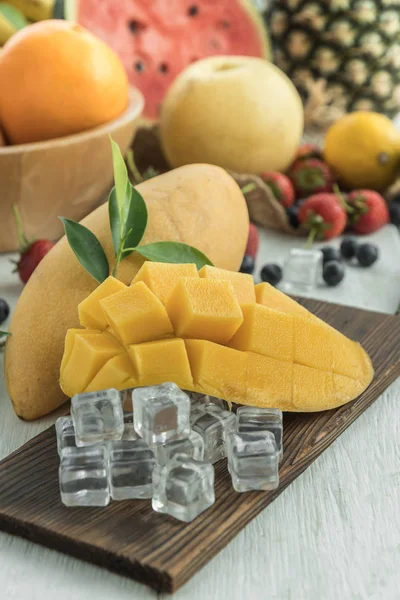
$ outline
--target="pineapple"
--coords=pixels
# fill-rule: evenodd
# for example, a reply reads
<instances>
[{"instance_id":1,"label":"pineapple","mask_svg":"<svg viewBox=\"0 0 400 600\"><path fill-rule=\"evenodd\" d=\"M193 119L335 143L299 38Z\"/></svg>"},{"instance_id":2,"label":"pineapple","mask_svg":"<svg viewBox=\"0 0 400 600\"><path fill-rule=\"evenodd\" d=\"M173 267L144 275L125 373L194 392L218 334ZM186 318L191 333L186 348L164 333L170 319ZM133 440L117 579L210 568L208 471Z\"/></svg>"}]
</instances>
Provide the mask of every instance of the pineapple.
<instances>
[{"instance_id":1,"label":"pineapple","mask_svg":"<svg viewBox=\"0 0 400 600\"><path fill-rule=\"evenodd\" d=\"M374 110L392 117L400 111L400 0L272 0L267 15L274 51L274 61L293 81L301 95L311 124L324 127L346 112L356 110Z\"/></svg>"}]
</instances>

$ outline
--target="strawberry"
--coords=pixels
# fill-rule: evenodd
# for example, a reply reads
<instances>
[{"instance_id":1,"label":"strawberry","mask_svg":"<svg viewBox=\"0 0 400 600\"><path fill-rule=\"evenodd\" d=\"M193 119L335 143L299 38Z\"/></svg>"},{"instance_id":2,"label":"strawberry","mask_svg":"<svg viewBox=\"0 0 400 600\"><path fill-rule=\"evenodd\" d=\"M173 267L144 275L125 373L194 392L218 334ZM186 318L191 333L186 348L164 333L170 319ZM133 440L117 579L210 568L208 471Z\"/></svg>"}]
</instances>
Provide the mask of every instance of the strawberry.
<instances>
[{"instance_id":1,"label":"strawberry","mask_svg":"<svg viewBox=\"0 0 400 600\"><path fill-rule=\"evenodd\" d=\"M13 208L17 228L20 252L20 257L19 261L12 261L16 264L15 272L17 271L22 282L26 284L34 270L47 253L53 248L54 243L48 240L42 239L41 240L29 241L23 231L19 212L17 207L15 204Z\"/></svg>"},{"instance_id":2,"label":"strawberry","mask_svg":"<svg viewBox=\"0 0 400 600\"><path fill-rule=\"evenodd\" d=\"M293 162L297 162L298 160L302 160L312 158L323 159L323 153L320 147L314 144L303 144L299 146L299 147L296 153L295 158Z\"/></svg>"},{"instance_id":3,"label":"strawberry","mask_svg":"<svg viewBox=\"0 0 400 600\"><path fill-rule=\"evenodd\" d=\"M387 205L383 197L375 191L369 190L355 190L347 195L347 202L350 206L350 212L349 219L352 230L357 233L362 234L372 233L388 223L390 219Z\"/></svg>"},{"instance_id":4,"label":"strawberry","mask_svg":"<svg viewBox=\"0 0 400 600\"><path fill-rule=\"evenodd\" d=\"M299 160L294 163L289 170L288 176L294 187L297 197L301 198L309 196L312 194L323 192L331 192L334 179L331 171L328 165L319 159L311 158L312 159Z\"/></svg>"},{"instance_id":5,"label":"strawberry","mask_svg":"<svg viewBox=\"0 0 400 600\"><path fill-rule=\"evenodd\" d=\"M309 241L311 242L315 239L322 239L329 240L341 234L346 226L347 218L346 212L338 196L332 193L320 193L308 197L301 206L299 210L298 216L301 227L309 232Z\"/></svg>"},{"instance_id":6,"label":"strawberry","mask_svg":"<svg viewBox=\"0 0 400 600\"><path fill-rule=\"evenodd\" d=\"M266 172L261 174L261 178L271 190L274 196L282 206L286 208L290 206L294 203L295 197L293 186L289 178L284 174L277 172Z\"/></svg>"},{"instance_id":7,"label":"strawberry","mask_svg":"<svg viewBox=\"0 0 400 600\"><path fill-rule=\"evenodd\" d=\"M255 260L257 256L259 245L259 237L257 227L252 223L250 223L249 228L249 234L245 254L251 256Z\"/></svg>"}]
</instances>

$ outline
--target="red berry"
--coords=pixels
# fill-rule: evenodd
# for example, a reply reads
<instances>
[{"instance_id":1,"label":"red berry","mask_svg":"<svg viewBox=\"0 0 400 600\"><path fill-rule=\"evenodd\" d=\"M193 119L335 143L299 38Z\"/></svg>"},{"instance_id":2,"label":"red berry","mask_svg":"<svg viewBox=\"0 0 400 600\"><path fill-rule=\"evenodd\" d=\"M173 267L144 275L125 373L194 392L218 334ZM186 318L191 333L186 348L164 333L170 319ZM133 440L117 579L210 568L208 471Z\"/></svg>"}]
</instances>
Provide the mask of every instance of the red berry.
<instances>
[{"instance_id":1,"label":"red berry","mask_svg":"<svg viewBox=\"0 0 400 600\"><path fill-rule=\"evenodd\" d=\"M306 159L311 158L323 159L323 154L322 149L318 146L314 144L303 144L299 146L299 147L296 153L295 158L293 162L297 162L298 160L302 160Z\"/></svg>"},{"instance_id":2,"label":"red berry","mask_svg":"<svg viewBox=\"0 0 400 600\"><path fill-rule=\"evenodd\" d=\"M334 180L333 175L328 165L319 159L311 158L312 159L298 160L289 169L288 175L294 187L296 193L298 197L306 197L312 194L323 192L331 192Z\"/></svg>"},{"instance_id":3,"label":"red berry","mask_svg":"<svg viewBox=\"0 0 400 600\"><path fill-rule=\"evenodd\" d=\"M289 178L285 175L281 173L277 172L266 172L261 174L261 178L271 190L274 196L282 206L286 208L290 206L294 203L295 197L293 186Z\"/></svg>"},{"instance_id":4,"label":"red berry","mask_svg":"<svg viewBox=\"0 0 400 600\"><path fill-rule=\"evenodd\" d=\"M346 226L347 218L346 211L335 194L331 193L321 193L308 197L301 206L299 210L298 217L302 228L309 230L311 239L324 239L329 240L341 234Z\"/></svg>"},{"instance_id":5,"label":"red berry","mask_svg":"<svg viewBox=\"0 0 400 600\"><path fill-rule=\"evenodd\" d=\"M48 240L37 240L27 247L27 249L23 252L17 265L17 268L21 281L26 284L34 270L44 257L53 247L54 243Z\"/></svg>"},{"instance_id":6,"label":"red berry","mask_svg":"<svg viewBox=\"0 0 400 600\"><path fill-rule=\"evenodd\" d=\"M259 245L259 237L257 227L252 223L250 223L249 228L249 234L245 254L251 256L255 260L257 256Z\"/></svg>"},{"instance_id":7,"label":"red berry","mask_svg":"<svg viewBox=\"0 0 400 600\"><path fill-rule=\"evenodd\" d=\"M384 199L378 192L370 190L355 190L347 195L347 202L355 212L350 212L349 218L353 231L360 234L366 234L371 233L379 229L390 221L389 212L387 205Z\"/></svg>"}]
</instances>

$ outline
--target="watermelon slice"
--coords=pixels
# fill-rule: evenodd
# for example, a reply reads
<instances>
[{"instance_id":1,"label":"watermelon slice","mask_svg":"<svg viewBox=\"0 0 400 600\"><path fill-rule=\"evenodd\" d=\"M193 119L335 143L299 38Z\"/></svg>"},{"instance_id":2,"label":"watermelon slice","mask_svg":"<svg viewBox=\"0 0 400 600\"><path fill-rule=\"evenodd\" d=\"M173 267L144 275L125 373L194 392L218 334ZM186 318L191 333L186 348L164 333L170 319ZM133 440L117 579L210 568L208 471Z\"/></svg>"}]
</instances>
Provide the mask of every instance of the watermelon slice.
<instances>
[{"instance_id":1,"label":"watermelon slice","mask_svg":"<svg viewBox=\"0 0 400 600\"><path fill-rule=\"evenodd\" d=\"M263 21L249 0L65 0L65 16L80 23L111 46L119 55L127 71L130 82L142 91L146 100L144 116L150 119L157 119L161 103L169 86L177 75L190 63L204 57L221 54L269 57L269 45Z\"/></svg>"}]
</instances>

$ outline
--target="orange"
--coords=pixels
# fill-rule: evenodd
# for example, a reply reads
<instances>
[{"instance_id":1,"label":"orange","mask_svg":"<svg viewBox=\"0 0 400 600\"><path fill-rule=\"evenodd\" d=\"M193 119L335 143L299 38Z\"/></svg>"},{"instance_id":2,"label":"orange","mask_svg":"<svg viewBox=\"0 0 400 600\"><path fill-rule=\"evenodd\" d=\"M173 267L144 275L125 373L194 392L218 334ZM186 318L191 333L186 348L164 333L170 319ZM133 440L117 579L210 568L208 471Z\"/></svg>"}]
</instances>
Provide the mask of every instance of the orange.
<instances>
[{"instance_id":1,"label":"orange","mask_svg":"<svg viewBox=\"0 0 400 600\"><path fill-rule=\"evenodd\" d=\"M15 34L5 46L0 56L0 121L9 141L14 144L33 142L61 137L90 129L114 119L122 113L128 104L128 81L123 65L115 52L80 25L61 20L46 20L27 27Z\"/></svg>"}]
</instances>

